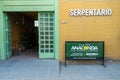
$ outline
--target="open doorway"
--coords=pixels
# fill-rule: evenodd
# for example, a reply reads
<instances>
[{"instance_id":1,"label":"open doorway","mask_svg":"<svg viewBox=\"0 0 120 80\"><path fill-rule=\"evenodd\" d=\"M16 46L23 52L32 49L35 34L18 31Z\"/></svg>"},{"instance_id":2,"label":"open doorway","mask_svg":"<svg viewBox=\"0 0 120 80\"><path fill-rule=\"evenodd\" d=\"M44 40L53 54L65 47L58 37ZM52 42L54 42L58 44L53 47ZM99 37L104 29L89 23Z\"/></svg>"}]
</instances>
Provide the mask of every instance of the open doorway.
<instances>
[{"instance_id":1,"label":"open doorway","mask_svg":"<svg viewBox=\"0 0 120 80\"><path fill-rule=\"evenodd\" d=\"M12 40L12 56L18 56L22 57L20 56L24 57L22 56L27 57L38 57L38 28L39 27L35 26L35 22L38 18L38 13L36 12L11 12L7 13L11 20L11 24Z\"/></svg>"}]
</instances>

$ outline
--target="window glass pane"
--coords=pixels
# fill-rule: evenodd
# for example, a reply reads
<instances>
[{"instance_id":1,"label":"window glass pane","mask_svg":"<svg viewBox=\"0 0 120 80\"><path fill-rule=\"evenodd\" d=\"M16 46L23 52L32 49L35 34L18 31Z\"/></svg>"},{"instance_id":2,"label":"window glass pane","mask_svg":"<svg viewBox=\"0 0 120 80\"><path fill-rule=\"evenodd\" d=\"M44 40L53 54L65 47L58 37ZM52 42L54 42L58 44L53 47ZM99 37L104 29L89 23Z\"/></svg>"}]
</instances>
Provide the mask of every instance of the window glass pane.
<instances>
[{"instance_id":1,"label":"window glass pane","mask_svg":"<svg viewBox=\"0 0 120 80\"><path fill-rule=\"evenodd\" d=\"M45 26L48 26L48 23L45 23Z\"/></svg>"},{"instance_id":2,"label":"window glass pane","mask_svg":"<svg viewBox=\"0 0 120 80\"><path fill-rule=\"evenodd\" d=\"M44 41L41 41L41 44L44 44Z\"/></svg>"},{"instance_id":3,"label":"window glass pane","mask_svg":"<svg viewBox=\"0 0 120 80\"><path fill-rule=\"evenodd\" d=\"M50 44L53 44L53 41L50 41Z\"/></svg>"},{"instance_id":4,"label":"window glass pane","mask_svg":"<svg viewBox=\"0 0 120 80\"><path fill-rule=\"evenodd\" d=\"M39 20L43 22L43 18L39 18L41 19Z\"/></svg>"},{"instance_id":5,"label":"window glass pane","mask_svg":"<svg viewBox=\"0 0 120 80\"><path fill-rule=\"evenodd\" d=\"M44 35L44 32L40 32L40 35Z\"/></svg>"},{"instance_id":6,"label":"window glass pane","mask_svg":"<svg viewBox=\"0 0 120 80\"><path fill-rule=\"evenodd\" d=\"M40 16L41 17L44 15L41 13Z\"/></svg>"},{"instance_id":7,"label":"window glass pane","mask_svg":"<svg viewBox=\"0 0 120 80\"><path fill-rule=\"evenodd\" d=\"M50 13L50 17L53 17L53 15L54 14Z\"/></svg>"},{"instance_id":8,"label":"window glass pane","mask_svg":"<svg viewBox=\"0 0 120 80\"><path fill-rule=\"evenodd\" d=\"M45 18L45 21L48 21L48 18Z\"/></svg>"},{"instance_id":9,"label":"window glass pane","mask_svg":"<svg viewBox=\"0 0 120 80\"><path fill-rule=\"evenodd\" d=\"M53 45L50 45L50 48L53 48Z\"/></svg>"},{"instance_id":10,"label":"window glass pane","mask_svg":"<svg viewBox=\"0 0 120 80\"><path fill-rule=\"evenodd\" d=\"M40 26L44 26L44 23L40 23Z\"/></svg>"},{"instance_id":11,"label":"window glass pane","mask_svg":"<svg viewBox=\"0 0 120 80\"><path fill-rule=\"evenodd\" d=\"M44 45L41 45L41 48L44 48Z\"/></svg>"},{"instance_id":12,"label":"window glass pane","mask_svg":"<svg viewBox=\"0 0 120 80\"><path fill-rule=\"evenodd\" d=\"M45 41L45 44L48 44L49 42L50 41Z\"/></svg>"},{"instance_id":13,"label":"window glass pane","mask_svg":"<svg viewBox=\"0 0 120 80\"><path fill-rule=\"evenodd\" d=\"M45 30L48 30L48 27L45 27Z\"/></svg>"},{"instance_id":14,"label":"window glass pane","mask_svg":"<svg viewBox=\"0 0 120 80\"><path fill-rule=\"evenodd\" d=\"M44 18L40 18L40 22L44 22L46 20Z\"/></svg>"},{"instance_id":15,"label":"window glass pane","mask_svg":"<svg viewBox=\"0 0 120 80\"><path fill-rule=\"evenodd\" d=\"M51 54L53 51L53 49L50 49Z\"/></svg>"},{"instance_id":16,"label":"window glass pane","mask_svg":"<svg viewBox=\"0 0 120 80\"><path fill-rule=\"evenodd\" d=\"M53 39L53 36L50 36L50 39Z\"/></svg>"},{"instance_id":17,"label":"window glass pane","mask_svg":"<svg viewBox=\"0 0 120 80\"><path fill-rule=\"evenodd\" d=\"M50 26L53 26L53 23L50 23Z\"/></svg>"},{"instance_id":18,"label":"window glass pane","mask_svg":"<svg viewBox=\"0 0 120 80\"><path fill-rule=\"evenodd\" d=\"M41 36L40 39L44 39L44 36Z\"/></svg>"},{"instance_id":19,"label":"window glass pane","mask_svg":"<svg viewBox=\"0 0 120 80\"><path fill-rule=\"evenodd\" d=\"M48 49L44 51L47 53L50 51Z\"/></svg>"},{"instance_id":20,"label":"window glass pane","mask_svg":"<svg viewBox=\"0 0 120 80\"><path fill-rule=\"evenodd\" d=\"M48 32L45 32L45 35L48 35Z\"/></svg>"},{"instance_id":21,"label":"window glass pane","mask_svg":"<svg viewBox=\"0 0 120 80\"><path fill-rule=\"evenodd\" d=\"M45 39L48 39L50 37L46 36L45 35Z\"/></svg>"},{"instance_id":22,"label":"window glass pane","mask_svg":"<svg viewBox=\"0 0 120 80\"><path fill-rule=\"evenodd\" d=\"M41 50L42 53L44 53L44 50Z\"/></svg>"},{"instance_id":23,"label":"window glass pane","mask_svg":"<svg viewBox=\"0 0 120 80\"><path fill-rule=\"evenodd\" d=\"M46 12L45 17L48 17L48 14Z\"/></svg>"},{"instance_id":24,"label":"window glass pane","mask_svg":"<svg viewBox=\"0 0 120 80\"><path fill-rule=\"evenodd\" d=\"M53 18L50 18L50 21L53 22Z\"/></svg>"},{"instance_id":25,"label":"window glass pane","mask_svg":"<svg viewBox=\"0 0 120 80\"><path fill-rule=\"evenodd\" d=\"M44 30L44 27L40 27L40 30Z\"/></svg>"},{"instance_id":26,"label":"window glass pane","mask_svg":"<svg viewBox=\"0 0 120 80\"><path fill-rule=\"evenodd\" d=\"M53 32L50 32L50 35L53 35Z\"/></svg>"},{"instance_id":27,"label":"window glass pane","mask_svg":"<svg viewBox=\"0 0 120 80\"><path fill-rule=\"evenodd\" d=\"M50 30L53 30L53 27L50 27Z\"/></svg>"},{"instance_id":28,"label":"window glass pane","mask_svg":"<svg viewBox=\"0 0 120 80\"><path fill-rule=\"evenodd\" d=\"M45 48L49 48L49 45L45 45Z\"/></svg>"}]
</instances>

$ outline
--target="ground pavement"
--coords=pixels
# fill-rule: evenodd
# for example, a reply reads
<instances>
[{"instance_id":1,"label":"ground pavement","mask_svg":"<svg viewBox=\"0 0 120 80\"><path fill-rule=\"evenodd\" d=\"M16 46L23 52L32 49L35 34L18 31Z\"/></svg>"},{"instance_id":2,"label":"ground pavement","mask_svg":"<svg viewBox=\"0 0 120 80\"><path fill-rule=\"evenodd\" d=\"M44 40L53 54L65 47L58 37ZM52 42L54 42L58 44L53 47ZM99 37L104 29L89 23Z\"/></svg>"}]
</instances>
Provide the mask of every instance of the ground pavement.
<instances>
[{"instance_id":1,"label":"ground pavement","mask_svg":"<svg viewBox=\"0 0 120 80\"><path fill-rule=\"evenodd\" d=\"M60 64L58 60L50 59L39 59L35 57L29 56L30 57L21 56L17 57L13 57L9 59L4 61L0 61L0 80L120 80L120 62L113 61L107 60L109 61L105 61L106 68L103 66L99 64L68 64L66 68L64 65L65 64Z\"/></svg>"}]
</instances>

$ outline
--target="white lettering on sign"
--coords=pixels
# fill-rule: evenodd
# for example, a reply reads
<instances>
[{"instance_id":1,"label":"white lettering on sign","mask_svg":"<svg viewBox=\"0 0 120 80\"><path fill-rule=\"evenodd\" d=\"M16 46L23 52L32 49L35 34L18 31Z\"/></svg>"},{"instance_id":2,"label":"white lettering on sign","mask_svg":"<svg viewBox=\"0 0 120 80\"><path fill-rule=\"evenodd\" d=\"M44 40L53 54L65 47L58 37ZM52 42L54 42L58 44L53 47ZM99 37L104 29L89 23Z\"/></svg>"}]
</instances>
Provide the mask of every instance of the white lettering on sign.
<instances>
[{"instance_id":1,"label":"white lettering on sign","mask_svg":"<svg viewBox=\"0 0 120 80\"><path fill-rule=\"evenodd\" d=\"M81 51L86 50L84 51L89 50L93 50L98 51L98 47L96 46L72 46L71 49L71 51Z\"/></svg>"},{"instance_id":2,"label":"white lettering on sign","mask_svg":"<svg viewBox=\"0 0 120 80\"><path fill-rule=\"evenodd\" d=\"M108 16L112 15L112 9L70 9L70 14L68 15L73 16Z\"/></svg>"},{"instance_id":3,"label":"white lettering on sign","mask_svg":"<svg viewBox=\"0 0 120 80\"><path fill-rule=\"evenodd\" d=\"M86 56L98 56L98 53L86 53Z\"/></svg>"},{"instance_id":4,"label":"white lettering on sign","mask_svg":"<svg viewBox=\"0 0 120 80\"><path fill-rule=\"evenodd\" d=\"M83 56L83 53L74 53L69 56Z\"/></svg>"}]
</instances>

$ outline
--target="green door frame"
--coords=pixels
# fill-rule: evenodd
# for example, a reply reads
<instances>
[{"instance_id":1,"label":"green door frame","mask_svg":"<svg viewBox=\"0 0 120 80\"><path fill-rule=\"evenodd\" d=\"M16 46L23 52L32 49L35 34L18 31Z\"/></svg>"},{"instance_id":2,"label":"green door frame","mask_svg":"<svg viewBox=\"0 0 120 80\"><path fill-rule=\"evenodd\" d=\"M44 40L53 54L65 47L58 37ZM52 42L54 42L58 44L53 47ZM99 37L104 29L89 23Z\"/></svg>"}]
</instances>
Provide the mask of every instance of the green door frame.
<instances>
[{"instance_id":1,"label":"green door frame","mask_svg":"<svg viewBox=\"0 0 120 80\"><path fill-rule=\"evenodd\" d=\"M31 0L30 1L24 0L20 1L16 0L12 1L13 0L7 1L9 0L2 0L4 1L0 1L0 59L2 60L6 60L7 56L6 58L6 55L5 51L6 53L5 44L5 33L4 28L5 30L4 22L3 18L4 18L3 16L4 12L33 12L48 11L54 11L55 15L55 44L56 42L55 47L55 59L58 59L59 61L59 34L58 19L58 0L33 0L35 1ZM40 5L42 6L39 6Z\"/></svg>"}]
</instances>

